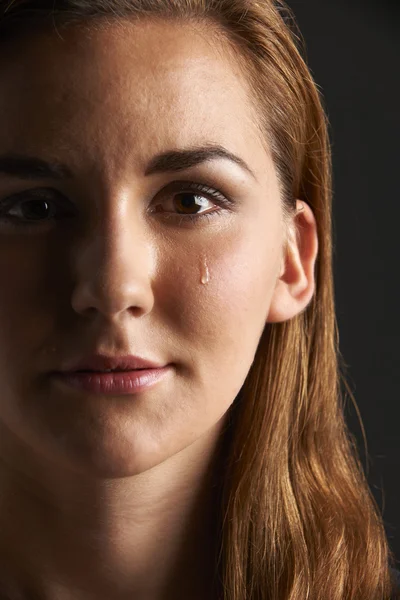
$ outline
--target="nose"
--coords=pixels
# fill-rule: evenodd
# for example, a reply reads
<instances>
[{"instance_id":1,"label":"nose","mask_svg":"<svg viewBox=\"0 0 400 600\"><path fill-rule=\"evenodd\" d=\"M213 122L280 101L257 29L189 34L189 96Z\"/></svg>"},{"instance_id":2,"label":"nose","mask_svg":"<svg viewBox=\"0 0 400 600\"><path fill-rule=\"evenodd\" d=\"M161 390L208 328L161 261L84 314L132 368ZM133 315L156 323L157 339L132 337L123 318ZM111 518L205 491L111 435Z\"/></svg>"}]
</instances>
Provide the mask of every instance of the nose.
<instances>
[{"instance_id":1,"label":"nose","mask_svg":"<svg viewBox=\"0 0 400 600\"><path fill-rule=\"evenodd\" d=\"M74 311L82 315L96 311L105 317L114 320L127 311L133 312L138 316L151 312L154 301L152 283L156 270L156 247L154 238L145 222L143 215L139 215L137 210L123 209L121 202L118 209L103 209L102 214L96 217L96 225L91 224L86 232L76 245L73 255L73 270L75 274L75 282L71 300Z\"/></svg>"}]
</instances>

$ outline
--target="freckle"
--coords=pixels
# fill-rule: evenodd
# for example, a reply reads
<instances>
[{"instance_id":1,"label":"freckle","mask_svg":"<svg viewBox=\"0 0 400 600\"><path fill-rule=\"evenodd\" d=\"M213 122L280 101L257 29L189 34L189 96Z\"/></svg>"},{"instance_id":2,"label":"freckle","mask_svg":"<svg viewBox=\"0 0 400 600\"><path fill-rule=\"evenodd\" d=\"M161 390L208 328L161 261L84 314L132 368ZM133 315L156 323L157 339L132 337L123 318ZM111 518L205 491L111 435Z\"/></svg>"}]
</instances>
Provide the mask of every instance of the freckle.
<instances>
[{"instance_id":1,"label":"freckle","mask_svg":"<svg viewBox=\"0 0 400 600\"><path fill-rule=\"evenodd\" d=\"M209 283L210 279L210 275L209 270L207 264L207 260L205 257L201 264L200 269L201 273L201 277L200 281L203 285Z\"/></svg>"}]
</instances>

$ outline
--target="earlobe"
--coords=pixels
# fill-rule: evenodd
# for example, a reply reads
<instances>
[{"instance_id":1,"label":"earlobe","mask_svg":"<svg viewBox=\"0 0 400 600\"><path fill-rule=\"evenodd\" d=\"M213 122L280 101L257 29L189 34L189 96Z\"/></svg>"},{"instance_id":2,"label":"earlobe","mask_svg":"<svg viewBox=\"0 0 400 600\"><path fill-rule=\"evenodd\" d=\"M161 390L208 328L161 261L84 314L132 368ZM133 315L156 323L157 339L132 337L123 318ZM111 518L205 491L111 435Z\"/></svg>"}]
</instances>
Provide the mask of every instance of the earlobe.
<instances>
[{"instance_id":1,"label":"earlobe","mask_svg":"<svg viewBox=\"0 0 400 600\"><path fill-rule=\"evenodd\" d=\"M315 289L314 267L318 254L318 238L316 221L312 210L308 204L297 200L298 209L289 228L286 245L279 272L266 321L267 323L282 322L289 320L304 310L312 299Z\"/></svg>"}]
</instances>

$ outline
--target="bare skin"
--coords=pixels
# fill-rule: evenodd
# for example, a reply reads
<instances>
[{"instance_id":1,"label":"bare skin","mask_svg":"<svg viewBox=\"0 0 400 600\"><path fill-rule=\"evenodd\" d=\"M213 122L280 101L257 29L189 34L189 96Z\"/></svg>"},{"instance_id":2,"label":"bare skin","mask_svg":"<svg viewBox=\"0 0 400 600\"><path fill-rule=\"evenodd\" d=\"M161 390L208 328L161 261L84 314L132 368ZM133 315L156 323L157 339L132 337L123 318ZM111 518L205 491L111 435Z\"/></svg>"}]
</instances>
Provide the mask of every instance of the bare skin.
<instances>
[{"instance_id":1,"label":"bare skin","mask_svg":"<svg viewBox=\"0 0 400 600\"><path fill-rule=\"evenodd\" d=\"M288 320L306 308L314 293L314 266L318 250L315 219L309 206L299 203L293 226L299 225L300 236L283 252L285 238L277 175L256 128L248 89L231 56L194 28L187 36L176 23L128 22L87 32L75 26L59 36L53 31L34 36L24 43L9 46L0 59L0 155L12 153L59 160L71 169L71 178L30 180L0 173L0 201L25 190L44 189L51 191L50 203L64 202L74 216L68 221L61 216L14 227L0 207L0 279L6 283L0 296L0 525L1 587L12 599L69 600L210 600L212 593L216 482L223 476L214 462L228 410L243 385L266 323ZM169 377L135 396L95 396L60 387L48 374L68 361L97 351L112 354L136 354L174 365ZM145 175L147 164L159 152L204 144L212 140L246 161L256 177L226 159L211 160L182 171ZM185 214L171 185L177 181L194 182L221 190L234 204L208 219L182 222L178 215ZM219 204L207 192L195 191L204 201L202 213L215 211ZM21 221L28 219L17 199L8 213ZM151 209L158 205L176 218L167 220Z\"/></svg>"}]
</instances>

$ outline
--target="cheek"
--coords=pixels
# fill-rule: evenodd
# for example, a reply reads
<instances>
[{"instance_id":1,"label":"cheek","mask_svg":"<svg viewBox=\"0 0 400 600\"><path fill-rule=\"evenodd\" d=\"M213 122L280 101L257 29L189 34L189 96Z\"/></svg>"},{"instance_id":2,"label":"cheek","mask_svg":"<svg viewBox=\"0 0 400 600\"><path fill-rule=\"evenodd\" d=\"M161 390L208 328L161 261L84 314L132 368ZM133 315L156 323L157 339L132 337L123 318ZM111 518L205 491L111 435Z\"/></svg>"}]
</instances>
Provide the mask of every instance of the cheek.
<instances>
[{"instance_id":1,"label":"cheek","mask_svg":"<svg viewBox=\"0 0 400 600\"><path fill-rule=\"evenodd\" d=\"M155 291L155 302L163 305L163 321L170 319L170 327L174 334L185 340L186 347L190 349L190 356L196 363L199 372L203 369L202 379L212 381L215 388L216 376L221 382L223 373L232 383L234 393L241 386L253 360L264 327L276 280L279 250L276 237L258 231L242 229L222 233L214 238L196 243L185 257L181 256L173 271L169 272L163 288Z\"/></svg>"},{"instance_id":2,"label":"cheek","mask_svg":"<svg viewBox=\"0 0 400 600\"><path fill-rule=\"evenodd\" d=\"M0 298L0 354L5 358L3 353L8 351L10 360L15 361L22 354L25 347L31 352L35 351L35 341L39 344L43 333L43 324L41 320L43 316L48 320L51 315L49 308L49 298L51 294L51 286L49 281L46 282L46 269L43 260L45 252L22 242L17 236L7 238L0 236L0 279L3 283ZM2 360L2 365L7 364L7 361ZM12 352L13 347L18 352Z\"/></svg>"}]
</instances>

